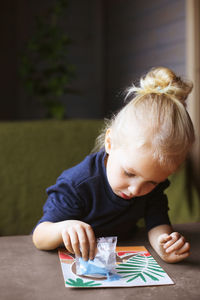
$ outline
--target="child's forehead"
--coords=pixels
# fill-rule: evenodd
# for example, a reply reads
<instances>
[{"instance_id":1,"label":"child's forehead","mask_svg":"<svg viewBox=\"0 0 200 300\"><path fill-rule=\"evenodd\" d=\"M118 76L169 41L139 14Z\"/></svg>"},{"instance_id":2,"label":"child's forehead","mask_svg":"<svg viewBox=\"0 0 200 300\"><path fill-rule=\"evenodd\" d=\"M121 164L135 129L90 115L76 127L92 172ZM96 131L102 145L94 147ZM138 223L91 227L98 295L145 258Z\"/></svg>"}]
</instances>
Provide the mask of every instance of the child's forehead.
<instances>
[{"instance_id":1,"label":"child's forehead","mask_svg":"<svg viewBox=\"0 0 200 300\"><path fill-rule=\"evenodd\" d=\"M156 165L159 163L154 159L153 158L153 151L150 146L145 149L142 147L138 147L138 146L137 142L135 142L125 146L125 145L121 147L117 148L119 149L119 156L120 156L122 161L127 164L130 165L134 162L138 160L150 164Z\"/></svg>"},{"instance_id":2,"label":"child's forehead","mask_svg":"<svg viewBox=\"0 0 200 300\"><path fill-rule=\"evenodd\" d=\"M147 180L155 181L156 182L160 182L166 179L172 172L172 170L170 170L166 167L160 165L159 161L153 158L153 153L150 148L145 150L143 149L139 149L136 147L124 147L120 150L119 148L118 158L119 162L122 166L124 168L128 171L133 173L137 173L139 175L143 177Z\"/></svg>"}]
</instances>

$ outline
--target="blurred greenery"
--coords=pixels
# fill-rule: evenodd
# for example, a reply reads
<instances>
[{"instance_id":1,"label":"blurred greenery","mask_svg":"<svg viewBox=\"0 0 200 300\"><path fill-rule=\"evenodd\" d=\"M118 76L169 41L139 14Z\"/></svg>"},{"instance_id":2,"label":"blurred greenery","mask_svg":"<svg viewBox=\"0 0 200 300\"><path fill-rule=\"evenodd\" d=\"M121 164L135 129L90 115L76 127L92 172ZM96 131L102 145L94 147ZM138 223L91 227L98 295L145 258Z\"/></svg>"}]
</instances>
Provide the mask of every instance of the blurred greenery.
<instances>
[{"instance_id":1,"label":"blurred greenery","mask_svg":"<svg viewBox=\"0 0 200 300\"><path fill-rule=\"evenodd\" d=\"M66 115L64 103L61 100L63 95L74 92L70 88L70 83L75 73L75 68L68 60L68 49L72 41L64 31L61 25L67 8L67 0L56 0L52 6L46 9L42 16L36 16L36 24L34 32L27 42L21 56L19 71L22 79L23 85L28 94L38 101L40 101L47 111L47 117L59 119L64 119Z\"/></svg>"}]
</instances>

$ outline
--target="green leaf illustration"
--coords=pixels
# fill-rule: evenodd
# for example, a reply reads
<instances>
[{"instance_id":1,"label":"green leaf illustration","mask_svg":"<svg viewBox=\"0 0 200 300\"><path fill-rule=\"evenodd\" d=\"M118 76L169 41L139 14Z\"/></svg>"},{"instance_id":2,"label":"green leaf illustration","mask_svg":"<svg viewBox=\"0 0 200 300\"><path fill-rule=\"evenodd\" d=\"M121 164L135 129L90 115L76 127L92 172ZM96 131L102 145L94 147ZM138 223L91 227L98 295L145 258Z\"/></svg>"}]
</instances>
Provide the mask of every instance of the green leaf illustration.
<instances>
[{"instance_id":1,"label":"green leaf illustration","mask_svg":"<svg viewBox=\"0 0 200 300\"><path fill-rule=\"evenodd\" d=\"M128 279L127 282L130 282L140 277L143 282L147 282L148 278L149 278L154 281L159 281L161 277L165 277L161 274L166 272L163 271L163 270L157 263L152 256L146 256L141 254L137 254L129 259L126 263L122 263L117 266L119 267L116 267L117 273L121 275L123 277Z\"/></svg>"},{"instance_id":2,"label":"green leaf illustration","mask_svg":"<svg viewBox=\"0 0 200 300\"><path fill-rule=\"evenodd\" d=\"M97 283L94 281L84 281L82 280L84 279L78 278L75 280L74 280L70 278L68 278L67 282L66 280L66 284L67 284L74 287L93 287L102 285L101 283Z\"/></svg>"}]
</instances>

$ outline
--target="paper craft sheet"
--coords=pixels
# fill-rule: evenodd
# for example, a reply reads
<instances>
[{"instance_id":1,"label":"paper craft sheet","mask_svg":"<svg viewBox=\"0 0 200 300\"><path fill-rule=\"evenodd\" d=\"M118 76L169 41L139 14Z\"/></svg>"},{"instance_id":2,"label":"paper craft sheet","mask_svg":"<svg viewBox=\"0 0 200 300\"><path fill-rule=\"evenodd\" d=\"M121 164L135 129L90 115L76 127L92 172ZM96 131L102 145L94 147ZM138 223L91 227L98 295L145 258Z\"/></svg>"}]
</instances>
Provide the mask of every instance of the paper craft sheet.
<instances>
[{"instance_id":1,"label":"paper craft sheet","mask_svg":"<svg viewBox=\"0 0 200 300\"><path fill-rule=\"evenodd\" d=\"M130 247L116 247L116 273L119 275L117 280L109 281L105 278L97 279L92 277L80 276L76 275L76 268L75 257L64 249L60 249L58 251L65 284L66 287L83 288L104 287L129 287L144 286L167 285L175 284L167 274L158 264L145 247L141 246L132 246Z\"/></svg>"}]
</instances>

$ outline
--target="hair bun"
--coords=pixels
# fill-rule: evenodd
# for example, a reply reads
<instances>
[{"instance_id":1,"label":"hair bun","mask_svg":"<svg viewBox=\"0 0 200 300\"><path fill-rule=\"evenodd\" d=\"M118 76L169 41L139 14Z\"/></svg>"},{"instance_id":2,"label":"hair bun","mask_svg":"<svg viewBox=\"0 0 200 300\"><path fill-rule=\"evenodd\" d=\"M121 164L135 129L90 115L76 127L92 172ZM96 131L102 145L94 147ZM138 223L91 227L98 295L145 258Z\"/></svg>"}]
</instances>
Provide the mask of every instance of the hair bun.
<instances>
[{"instance_id":1,"label":"hair bun","mask_svg":"<svg viewBox=\"0 0 200 300\"><path fill-rule=\"evenodd\" d=\"M136 94L140 94L145 95L151 93L159 94L163 94L173 99L179 100L185 107L185 101L188 95L191 91L193 86L191 82L187 82L182 80L181 78L176 76L174 72L167 68L163 67L156 67L158 68L154 68L143 77L140 81L140 88L134 87L132 87L130 92L135 92Z\"/></svg>"}]
</instances>

